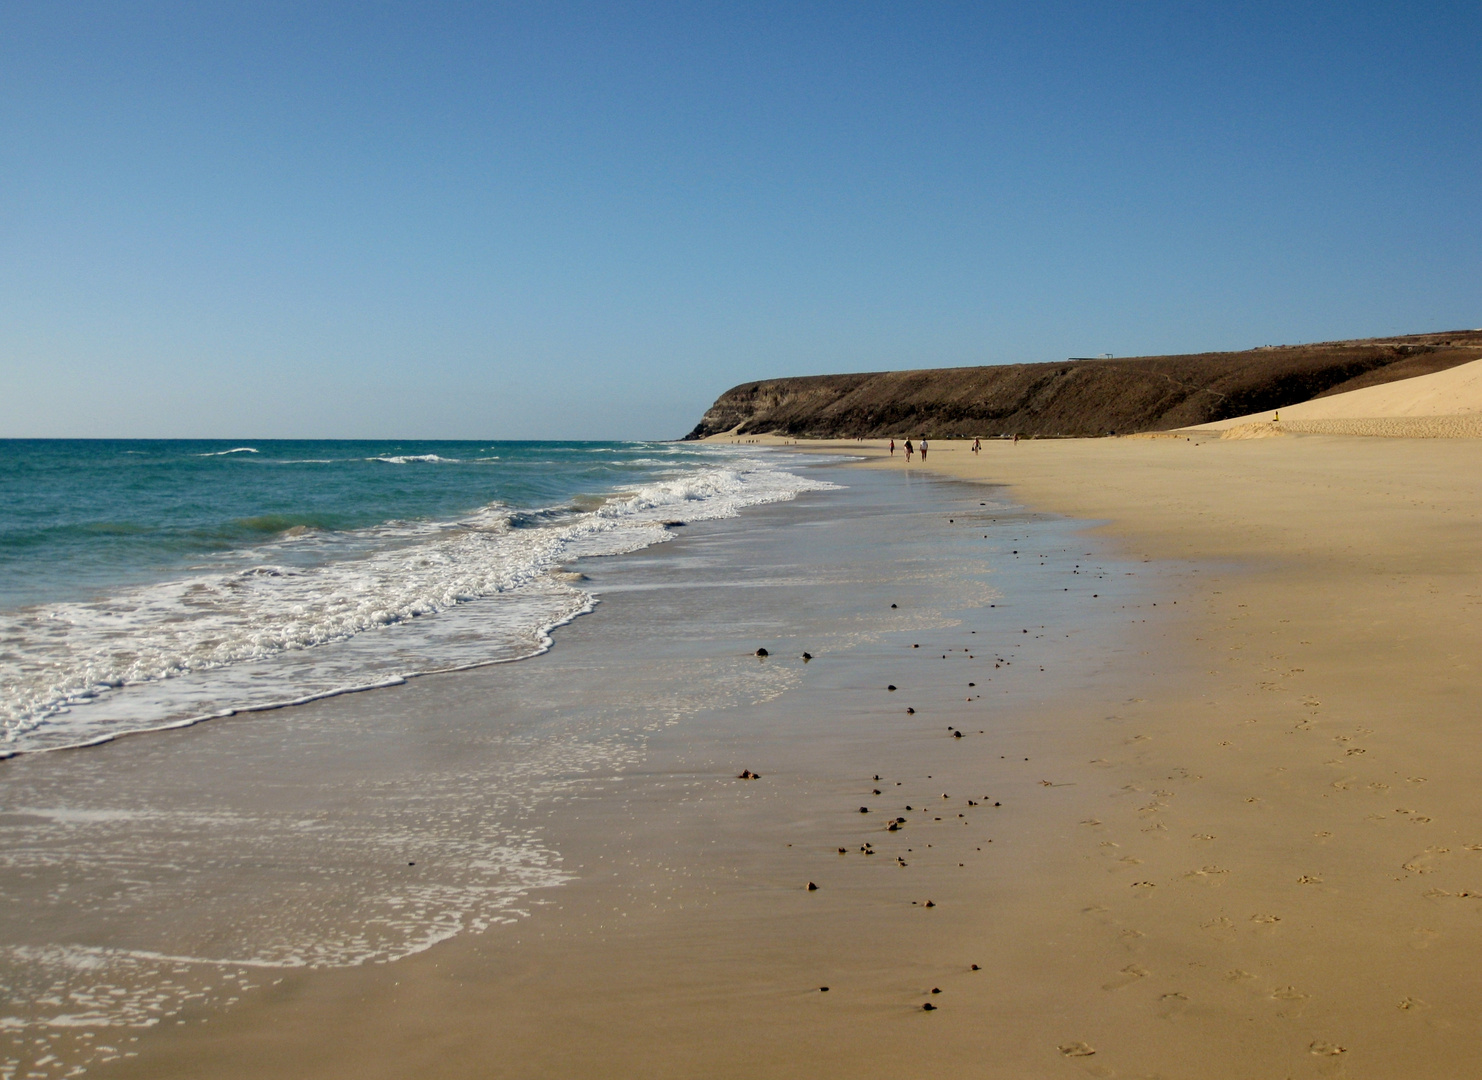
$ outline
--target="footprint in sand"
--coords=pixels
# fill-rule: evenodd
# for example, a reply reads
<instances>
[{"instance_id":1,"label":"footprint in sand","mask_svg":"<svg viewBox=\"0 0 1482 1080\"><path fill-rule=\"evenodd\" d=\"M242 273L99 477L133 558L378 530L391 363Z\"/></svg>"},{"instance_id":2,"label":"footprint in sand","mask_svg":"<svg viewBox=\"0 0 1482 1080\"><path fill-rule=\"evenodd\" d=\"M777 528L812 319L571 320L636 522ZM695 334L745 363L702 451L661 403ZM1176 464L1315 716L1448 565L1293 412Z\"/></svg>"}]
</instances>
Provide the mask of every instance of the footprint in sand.
<instances>
[{"instance_id":1,"label":"footprint in sand","mask_svg":"<svg viewBox=\"0 0 1482 1080\"><path fill-rule=\"evenodd\" d=\"M1315 1056L1328 1057L1340 1055L1347 1052L1347 1048L1327 1041L1317 1040L1309 1044L1309 1052Z\"/></svg>"},{"instance_id":2,"label":"footprint in sand","mask_svg":"<svg viewBox=\"0 0 1482 1080\"><path fill-rule=\"evenodd\" d=\"M1426 1007L1426 1003L1419 999L1413 997L1407 996L1400 1001L1397 1006L1400 1009L1406 1011L1413 1011Z\"/></svg>"},{"instance_id":3,"label":"footprint in sand","mask_svg":"<svg viewBox=\"0 0 1482 1080\"><path fill-rule=\"evenodd\" d=\"M1162 1019L1171 1019L1183 1013L1187 1008L1189 1004L1188 998L1181 992L1170 992L1159 996L1158 1001L1157 1016Z\"/></svg>"},{"instance_id":4,"label":"footprint in sand","mask_svg":"<svg viewBox=\"0 0 1482 1080\"><path fill-rule=\"evenodd\" d=\"M1254 914L1250 917L1250 921L1258 924L1271 925L1281 922L1280 917L1272 914Z\"/></svg>"},{"instance_id":5,"label":"footprint in sand","mask_svg":"<svg viewBox=\"0 0 1482 1080\"><path fill-rule=\"evenodd\" d=\"M1440 933L1434 929L1426 928L1416 928L1409 943L1411 948L1419 950L1427 949L1439 939Z\"/></svg>"},{"instance_id":6,"label":"footprint in sand","mask_svg":"<svg viewBox=\"0 0 1482 1080\"><path fill-rule=\"evenodd\" d=\"M1150 974L1147 970L1137 965L1133 964L1123 968L1116 977L1101 986L1104 991L1115 991L1138 982Z\"/></svg>"},{"instance_id":7,"label":"footprint in sand","mask_svg":"<svg viewBox=\"0 0 1482 1080\"><path fill-rule=\"evenodd\" d=\"M1221 916L1212 920L1201 923L1201 928L1207 931L1218 940L1225 942L1232 940L1235 935L1235 927L1233 922L1225 916Z\"/></svg>"},{"instance_id":8,"label":"footprint in sand","mask_svg":"<svg viewBox=\"0 0 1482 1080\"><path fill-rule=\"evenodd\" d=\"M1242 969L1233 969L1226 973L1224 977L1227 981L1234 983L1239 983L1255 979L1255 975Z\"/></svg>"},{"instance_id":9,"label":"footprint in sand","mask_svg":"<svg viewBox=\"0 0 1482 1080\"><path fill-rule=\"evenodd\" d=\"M1183 876L1187 879L1202 880L1214 879L1224 875L1228 875L1229 871L1216 865L1207 865L1198 869L1189 871Z\"/></svg>"},{"instance_id":10,"label":"footprint in sand","mask_svg":"<svg viewBox=\"0 0 1482 1080\"><path fill-rule=\"evenodd\" d=\"M1298 990L1291 985L1274 989L1270 996L1275 1000L1286 1002L1301 1002L1307 1000L1311 996Z\"/></svg>"},{"instance_id":11,"label":"footprint in sand","mask_svg":"<svg viewBox=\"0 0 1482 1080\"><path fill-rule=\"evenodd\" d=\"M1446 847L1429 847L1421 853L1402 864L1402 869L1417 874L1424 874L1432 872L1436 869L1435 863L1443 856L1449 854L1450 849Z\"/></svg>"},{"instance_id":12,"label":"footprint in sand","mask_svg":"<svg viewBox=\"0 0 1482 1080\"><path fill-rule=\"evenodd\" d=\"M1078 1041L1059 1045L1059 1052L1066 1057L1079 1058L1092 1056L1096 1053L1095 1049L1083 1042Z\"/></svg>"}]
</instances>

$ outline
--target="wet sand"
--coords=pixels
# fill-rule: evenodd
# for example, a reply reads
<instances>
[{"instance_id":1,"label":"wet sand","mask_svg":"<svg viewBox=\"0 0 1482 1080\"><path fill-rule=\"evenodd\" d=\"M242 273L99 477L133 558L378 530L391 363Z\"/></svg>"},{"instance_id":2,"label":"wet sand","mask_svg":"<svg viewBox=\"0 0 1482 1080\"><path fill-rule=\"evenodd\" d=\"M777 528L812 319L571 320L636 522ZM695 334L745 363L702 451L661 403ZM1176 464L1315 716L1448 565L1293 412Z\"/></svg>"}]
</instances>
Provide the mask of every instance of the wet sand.
<instances>
[{"instance_id":1,"label":"wet sand","mask_svg":"<svg viewBox=\"0 0 1482 1080\"><path fill-rule=\"evenodd\" d=\"M1022 513L970 485L854 471L850 488L687 528L675 543L632 556L581 563L603 604L559 634L555 650L533 661L444 677L264 716L116 744L70 763L21 760L3 779L9 803L118 815L120 840L75 833L41 821L14 823L33 853L30 896L48 915L17 912L5 935L116 946L208 957L224 937L243 956L234 910L285 938L344 936L334 911L359 921L358 884L389 896L385 880L464 886L456 866L521 851L531 868L565 876L485 915L491 925L395 963L316 971L183 964L170 981L204 993L149 1027L102 1032L136 1058L92 1061L89 1074L143 1076L610 1075L792 1075L800 1062L887 1075L938 1049L943 1019L967 1033L1023 948L1023 918L1043 906L1042 875L1069 854L1054 840L1064 826L1045 806L1072 807L1081 792L1053 764L1080 749L1076 724L1104 725L1106 677L1137 661L1125 631L1160 581L1143 566L1110 562L1069 523ZM136 884L184 871L190 885L162 917L114 903L103 885L122 863ZM1042 984L1016 988L1003 1031L1062 1008ZM508 743L558 748L541 784L516 783ZM1005 1061L1058 1063L1059 1036L1028 1039ZM183 840L191 821L246 823ZM368 842L367 824L394 828L396 847ZM64 1060L78 1049L56 1036L44 1050ZM82 905L64 903L81 877L92 885ZM965 1041L966 1062L1002 1037ZM148 1001L145 970L122 990ZM335 887L284 891L316 876ZM1064 715L1062 704L1085 699L1083 715ZM282 821L313 823L297 840ZM1050 707L1065 726L1040 722Z\"/></svg>"},{"instance_id":2,"label":"wet sand","mask_svg":"<svg viewBox=\"0 0 1482 1080\"><path fill-rule=\"evenodd\" d=\"M549 659L586 688L616 685L621 649L664 662L627 687L635 699L706 688L724 670L746 687L726 708L683 707L638 726L630 765L582 774L531 811L531 826L573 879L529 894L529 918L457 937L398 963L323 972L288 971L227 1009L202 1009L141 1033L133 1058L90 1073L123 1076L881 1076L1465 1076L1482 1064L1471 952L1482 932L1482 845L1475 710L1481 585L1482 443L1297 437L1256 441L1112 440L933 446L930 470L1009 486L940 484L894 460L882 481L810 518L807 502L748 514L745 528L701 528L670 550L616 561L592 576L605 608L564 631ZM557 719L568 710L531 662L304 708L300 721L347 716L373 729L409 717L466 727L538 701ZM1013 505L1109 523L1096 530L1012 510ZM240 738L227 727L180 738Z\"/></svg>"}]
</instances>

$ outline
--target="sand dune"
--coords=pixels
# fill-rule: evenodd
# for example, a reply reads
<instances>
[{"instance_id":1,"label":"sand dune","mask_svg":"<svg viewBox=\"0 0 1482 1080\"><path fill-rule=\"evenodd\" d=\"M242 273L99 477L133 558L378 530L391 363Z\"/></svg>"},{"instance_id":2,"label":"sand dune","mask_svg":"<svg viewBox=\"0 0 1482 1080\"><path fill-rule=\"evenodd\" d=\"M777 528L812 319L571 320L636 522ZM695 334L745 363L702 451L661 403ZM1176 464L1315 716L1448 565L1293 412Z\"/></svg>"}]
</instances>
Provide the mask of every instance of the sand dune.
<instances>
[{"instance_id":1,"label":"sand dune","mask_svg":"<svg viewBox=\"0 0 1482 1080\"><path fill-rule=\"evenodd\" d=\"M1302 402L1279 410L1279 425L1272 422L1278 414L1266 411L1195 426L1185 430L1224 431L1235 437L1258 437L1289 432L1430 437L1482 436L1482 359L1440 372Z\"/></svg>"}]
</instances>

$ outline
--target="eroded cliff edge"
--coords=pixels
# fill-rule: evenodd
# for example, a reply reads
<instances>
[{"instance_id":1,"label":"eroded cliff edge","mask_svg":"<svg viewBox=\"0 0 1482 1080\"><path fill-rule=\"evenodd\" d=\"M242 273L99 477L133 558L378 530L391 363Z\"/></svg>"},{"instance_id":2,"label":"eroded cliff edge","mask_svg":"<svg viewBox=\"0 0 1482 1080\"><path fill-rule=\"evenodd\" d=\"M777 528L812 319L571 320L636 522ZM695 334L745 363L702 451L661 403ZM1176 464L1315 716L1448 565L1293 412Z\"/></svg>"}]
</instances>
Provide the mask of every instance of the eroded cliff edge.
<instances>
[{"instance_id":1,"label":"eroded cliff edge","mask_svg":"<svg viewBox=\"0 0 1482 1080\"><path fill-rule=\"evenodd\" d=\"M1306 345L1265 347L1249 351L781 378L742 384L722 394L686 439L727 433L774 433L798 438L931 437L987 437L1009 434L1056 437L1085 437L1177 428L1286 406L1315 397L1431 373L1482 357L1482 329Z\"/></svg>"}]
</instances>

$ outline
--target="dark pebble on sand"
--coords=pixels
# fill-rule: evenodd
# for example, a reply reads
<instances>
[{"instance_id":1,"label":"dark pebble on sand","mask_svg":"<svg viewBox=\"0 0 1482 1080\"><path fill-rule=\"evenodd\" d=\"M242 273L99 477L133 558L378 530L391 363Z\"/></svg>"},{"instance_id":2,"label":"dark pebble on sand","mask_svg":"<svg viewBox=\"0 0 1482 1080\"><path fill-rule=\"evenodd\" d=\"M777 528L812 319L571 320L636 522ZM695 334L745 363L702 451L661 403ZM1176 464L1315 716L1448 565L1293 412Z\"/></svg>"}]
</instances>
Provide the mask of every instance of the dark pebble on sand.
<instances>
[{"instance_id":1,"label":"dark pebble on sand","mask_svg":"<svg viewBox=\"0 0 1482 1080\"><path fill-rule=\"evenodd\" d=\"M964 737L961 731L954 731L953 736L955 738L960 739Z\"/></svg>"},{"instance_id":2,"label":"dark pebble on sand","mask_svg":"<svg viewBox=\"0 0 1482 1080\"><path fill-rule=\"evenodd\" d=\"M890 608L894 609L898 608L898 604L892 603Z\"/></svg>"},{"instance_id":3,"label":"dark pebble on sand","mask_svg":"<svg viewBox=\"0 0 1482 1080\"><path fill-rule=\"evenodd\" d=\"M980 966L975 963L970 965L970 970L975 971L980 970Z\"/></svg>"},{"instance_id":4,"label":"dark pebble on sand","mask_svg":"<svg viewBox=\"0 0 1482 1080\"><path fill-rule=\"evenodd\" d=\"M765 657L769 656L768 650L764 648L758 648L755 653L756 656L761 657Z\"/></svg>"},{"instance_id":5,"label":"dark pebble on sand","mask_svg":"<svg viewBox=\"0 0 1482 1080\"><path fill-rule=\"evenodd\" d=\"M908 715L914 715L915 711L913 707L907 707L906 711Z\"/></svg>"},{"instance_id":6,"label":"dark pebble on sand","mask_svg":"<svg viewBox=\"0 0 1482 1080\"><path fill-rule=\"evenodd\" d=\"M858 810L862 814L870 813L868 807L862 806Z\"/></svg>"},{"instance_id":7,"label":"dark pebble on sand","mask_svg":"<svg viewBox=\"0 0 1482 1080\"><path fill-rule=\"evenodd\" d=\"M894 691L898 688L893 684L887 684L887 691Z\"/></svg>"},{"instance_id":8,"label":"dark pebble on sand","mask_svg":"<svg viewBox=\"0 0 1482 1080\"><path fill-rule=\"evenodd\" d=\"M925 1011L936 1011L936 1006L929 1002L925 1003L921 1008Z\"/></svg>"},{"instance_id":9,"label":"dark pebble on sand","mask_svg":"<svg viewBox=\"0 0 1482 1080\"><path fill-rule=\"evenodd\" d=\"M819 989L820 992L829 992L830 988L829 986L820 986Z\"/></svg>"},{"instance_id":10,"label":"dark pebble on sand","mask_svg":"<svg viewBox=\"0 0 1482 1080\"><path fill-rule=\"evenodd\" d=\"M807 886L807 891L816 891L820 888L816 885L817 884L810 881Z\"/></svg>"}]
</instances>

